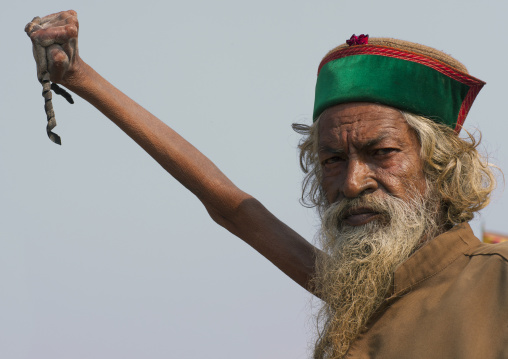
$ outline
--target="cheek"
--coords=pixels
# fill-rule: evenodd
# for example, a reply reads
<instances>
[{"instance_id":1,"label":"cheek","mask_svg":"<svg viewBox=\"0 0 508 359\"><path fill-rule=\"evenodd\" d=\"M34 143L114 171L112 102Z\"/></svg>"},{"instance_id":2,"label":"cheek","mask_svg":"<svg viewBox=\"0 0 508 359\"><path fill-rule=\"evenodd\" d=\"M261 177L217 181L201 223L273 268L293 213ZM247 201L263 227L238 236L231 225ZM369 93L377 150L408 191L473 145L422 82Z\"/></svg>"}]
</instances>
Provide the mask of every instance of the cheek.
<instances>
[{"instance_id":1,"label":"cheek","mask_svg":"<svg viewBox=\"0 0 508 359\"><path fill-rule=\"evenodd\" d=\"M332 199L331 200L331 195L332 193L337 191L337 181L331 176L323 174L323 176L321 182L321 187L324 195L328 202L331 203Z\"/></svg>"},{"instance_id":2,"label":"cheek","mask_svg":"<svg viewBox=\"0 0 508 359\"><path fill-rule=\"evenodd\" d=\"M340 190L341 184L344 180L343 175L345 173L344 169L341 169L339 165L335 168L331 169L326 169L322 168L321 171L322 178L321 181L321 186L326 198L330 203L334 201L337 195Z\"/></svg>"},{"instance_id":3,"label":"cheek","mask_svg":"<svg viewBox=\"0 0 508 359\"><path fill-rule=\"evenodd\" d=\"M426 187L426 183L421 162L420 160L415 158L411 160L403 160L395 161L392 166L380 169L378 173L380 181L389 193L399 197L406 197L409 191L417 190L419 193L424 194Z\"/></svg>"}]
</instances>

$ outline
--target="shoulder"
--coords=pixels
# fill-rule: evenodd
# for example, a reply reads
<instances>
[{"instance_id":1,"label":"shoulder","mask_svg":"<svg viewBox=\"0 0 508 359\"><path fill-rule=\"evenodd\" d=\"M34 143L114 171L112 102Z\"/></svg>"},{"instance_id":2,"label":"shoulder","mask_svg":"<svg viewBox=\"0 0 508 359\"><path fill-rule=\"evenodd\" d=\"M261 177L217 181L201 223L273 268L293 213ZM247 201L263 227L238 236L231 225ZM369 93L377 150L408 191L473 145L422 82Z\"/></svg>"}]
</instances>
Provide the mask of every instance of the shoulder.
<instances>
[{"instance_id":1,"label":"shoulder","mask_svg":"<svg viewBox=\"0 0 508 359\"><path fill-rule=\"evenodd\" d=\"M463 251L463 254L469 257L477 257L474 259L479 259L481 258L486 259L490 257L495 258L504 262L508 263L508 242L504 242L493 244L483 243L475 236L469 224L467 223L460 223L444 234L454 239L454 247L460 243ZM460 237L460 241L456 240Z\"/></svg>"},{"instance_id":2,"label":"shoulder","mask_svg":"<svg viewBox=\"0 0 508 359\"><path fill-rule=\"evenodd\" d=\"M482 243L479 245L472 251L467 255L472 256L493 256L497 257L502 260L508 264L508 242L502 242L504 243L490 244Z\"/></svg>"},{"instance_id":3,"label":"shoulder","mask_svg":"<svg viewBox=\"0 0 508 359\"><path fill-rule=\"evenodd\" d=\"M470 259L459 276L461 278L470 284L470 291L476 291L479 296L480 302L485 301L485 295L495 296L499 302L495 305L501 305L505 306L508 302L508 243L489 244L481 243L470 252L465 255Z\"/></svg>"}]
</instances>

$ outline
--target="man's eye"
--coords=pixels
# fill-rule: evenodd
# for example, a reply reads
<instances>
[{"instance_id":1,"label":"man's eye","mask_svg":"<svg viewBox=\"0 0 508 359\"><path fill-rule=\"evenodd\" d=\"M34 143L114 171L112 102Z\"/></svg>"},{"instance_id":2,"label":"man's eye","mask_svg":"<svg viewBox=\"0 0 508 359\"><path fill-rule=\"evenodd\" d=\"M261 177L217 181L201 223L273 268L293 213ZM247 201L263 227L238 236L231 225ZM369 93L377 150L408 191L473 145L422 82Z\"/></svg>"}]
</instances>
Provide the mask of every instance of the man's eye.
<instances>
[{"instance_id":1,"label":"man's eye","mask_svg":"<svg viewBox=\"0 0 508 359\"><path fill-rule=\"evenodd\" d=\"M322 161L322 165L324 166L339 162L343 160L342 158L338 156L334 156L326 159Z\"/></svg>"},{"instance_id":2,"label":"man's eye","mask_svg":"<svg viewBox=\"0 0 508 359\"><path fill-rule=\"evenodd\" d=\"M397 152L398 150L394 148L381 148L383 149L378 149L374 151L375 155L381 155L379 156L387 155L394 152Z\"/></svg>"}]
</instances>

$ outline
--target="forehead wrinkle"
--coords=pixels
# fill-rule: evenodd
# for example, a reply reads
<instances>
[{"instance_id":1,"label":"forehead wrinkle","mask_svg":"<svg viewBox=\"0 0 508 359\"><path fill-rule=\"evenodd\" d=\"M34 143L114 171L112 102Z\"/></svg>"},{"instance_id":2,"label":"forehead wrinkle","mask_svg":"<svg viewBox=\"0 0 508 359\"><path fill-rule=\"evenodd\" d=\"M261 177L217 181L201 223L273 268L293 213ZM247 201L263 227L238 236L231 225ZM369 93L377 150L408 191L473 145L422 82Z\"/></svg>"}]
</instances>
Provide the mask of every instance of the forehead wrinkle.
<instances>
[{"instance_id":1,"label":"forehead wrinkle","mask_svg":"<svg viewBox=\"0 0 508 359\"><path fill-rule=\"evenodd\" d=\"M405 136L405 129L408 129L408 125L400 111L381 106L371 104L366 108L361 108L355 105L351 106L342 106L328 109L321 118L319 132L319 146L327 145L335 148L350 145L357 147L362 143L368 142L379 137L388 137L395 140L399 143L406 143L400 139Z\"/></svg>"},{"instance_id":2,"label":"forehead wrinkle","mask_svg":"<svg viewBox=\"0 0 508 359\"><path fill-rule=\"evenodd\" d=\"M402 118L394 118L390 116L363 116L356 114L354 115L340 116L328 120L333 122L332 126L327 126L330 131L326 133L320 132L321 137L325 137L327 135L335 135L337 136L344 132L348 133L357 133L367 127L373 131L380 130L401 130L400 124L401 125L407 122ZM376 125L372 127L372 122L376 123Z\"/></svg>"},{"instance_id":3,"label":"forehead wrinkle","mask_svg":"<svg viewBox=\"0 0 508 359\"><path fill-rule=\"evenodd\" d=\"M334 128L326 134L320 136L319 145L319 151L332 152L344 151L337 148L342 146L344 142L349 143L358 149L371 147L376 145L386 139L394 140L401 145L404 141L401 141L402 136L397 135L397 132L402 130L400 127L390 124L385 123L379 126L376 126L375 130L367 134L361 132L361 127L350 128L344 129L339 126Z\"/></svg>"}]
</instances>

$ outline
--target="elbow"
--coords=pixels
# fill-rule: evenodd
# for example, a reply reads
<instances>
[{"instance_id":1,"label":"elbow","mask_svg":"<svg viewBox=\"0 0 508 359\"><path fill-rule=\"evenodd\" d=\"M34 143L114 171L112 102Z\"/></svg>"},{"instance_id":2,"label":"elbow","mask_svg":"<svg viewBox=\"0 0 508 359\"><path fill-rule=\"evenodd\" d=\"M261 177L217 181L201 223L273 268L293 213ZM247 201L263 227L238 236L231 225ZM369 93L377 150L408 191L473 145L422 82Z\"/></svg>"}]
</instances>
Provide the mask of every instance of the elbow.
<instances>
[{"instance_id":1,"label":"elbow","mask_svg":"<svg viewBox=\"0 0 508 359\"><path fill-rule=\"evenodd\" d=\"M227 229L230 225L230 221L228 220L228 216L226 216L221 212L212 207L206 206L205 207L209 215L212 219L215 222L219 225Z\"/></svg>"},{"instance_id":2,"label":"elbow","mask_svg":"<svg viewBox=\"0 0 508 359\"><path fill-rule=\"evenodd\" d=\"M214 222L236 235L239 235L240 224L248 222L248 217L253 214L252 208L256 203L261 204L254 198L245 194L243 198L237 200L232 203L218 205L205 205L207 212Z\"/></svg>"}]
</instances>

